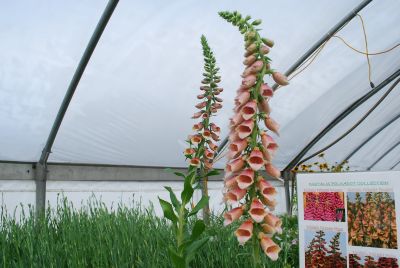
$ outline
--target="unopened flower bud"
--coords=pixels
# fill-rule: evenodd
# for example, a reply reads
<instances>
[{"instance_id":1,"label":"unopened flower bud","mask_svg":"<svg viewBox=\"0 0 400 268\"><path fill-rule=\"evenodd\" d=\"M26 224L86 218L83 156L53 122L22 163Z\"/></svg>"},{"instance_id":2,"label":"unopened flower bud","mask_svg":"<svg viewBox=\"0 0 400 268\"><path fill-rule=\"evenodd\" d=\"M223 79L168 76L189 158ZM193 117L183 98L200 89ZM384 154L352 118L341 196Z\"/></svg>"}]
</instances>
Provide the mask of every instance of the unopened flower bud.
<instances>
[{"instance_id":1,"label":"unopened flower bud","mask_svg":"<svg viewBox=\"0 0 400 268\"><path fill-rule=\"evenodd\" d=\"M262 38L263 43L268 46L272 48L274 45L274 41L270 39L266 38Z\"/></svg>"},{"instance_id":2,"label":"unopened flower bud","mask_svg":"<svg viewBox=\"0 0 400 268\"><path fill-rule=\"evenodd\" d=\"M256 61L256 57L253 55L250 56L246 58L245 59L243 62L243 64L248 66L252 64Z\"/></svg>"},{"instance_id":3,"label":"unopened flower bud","mask_svg":"<svg viewBox=\"0 0 400 268\"><path fill-rule=\"evenodd\" d=\"M286 76L279 72L274 72L272 75L274 81L278 84L282 86L288 85L289 83L289 82Z\"/></svg>"},{"instance_id":4,"label":"unopened flower bud","mask_svg":"<svg viewBox=\"0 0 400 268\"><path fill-rule=\"evenodd\" d=\"M260 51L260 53L264 55L269 53L270 52L270 48L267 46L261 46Z\"/></svg>"}]
</instances>

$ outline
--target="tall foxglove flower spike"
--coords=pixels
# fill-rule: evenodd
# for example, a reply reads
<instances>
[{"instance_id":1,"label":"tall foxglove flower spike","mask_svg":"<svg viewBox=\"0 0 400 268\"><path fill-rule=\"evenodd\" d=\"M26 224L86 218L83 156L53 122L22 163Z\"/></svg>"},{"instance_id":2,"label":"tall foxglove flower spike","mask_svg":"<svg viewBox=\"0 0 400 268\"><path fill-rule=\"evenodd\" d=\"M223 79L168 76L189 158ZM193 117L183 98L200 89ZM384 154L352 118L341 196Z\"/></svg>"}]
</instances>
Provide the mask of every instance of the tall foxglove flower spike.
<instances>
[{"instance_id":1,"label":"tall foxglove flower spike","mask_svg":"<svg viewBox=\"0 0 400 268\"><path fill-rule=\"evenodd\" d=\"M242 82L237 92L233 117L231 118L229 139L231 143L229 147L228 158L233 158L226 164L226 172L231 175L225 180L226 194L224 199L239 202L239 207L243 208L243 212L238 219L229 218L233 221L237 220L243 222L235 234L238 238L240 244L244 244L252 237L254 256L259 256L255 252L262 248L265 254L272 260L277 260L280 248L269 236L274 233L281 232L279 218L271 213L276 205L276 189L259 174L264 167L268 175L279 178L281 173L271 162L278 147L270 132L278 133L280 125L270 117L271 111L269 101L274 95L273 89L263 80L266 75L271 75L275 82L282 86L288 84L287 78L282 74L271 69L270 63L271 59L266 56L274 45L272 40L260 36L260 32L257 26L261 24L261 20L251 21L249 16L245 19L236 11L234 12L220 12L219 15L227 21L238 27L240 31L244 36L244 44L245 50L243 63L245 68L242 74ZM254 267L260 267L261 263L255 261L261 258L253 257ZM258 121L264 122L268 132L264 131Z\"/></svg>"}]
</instances>

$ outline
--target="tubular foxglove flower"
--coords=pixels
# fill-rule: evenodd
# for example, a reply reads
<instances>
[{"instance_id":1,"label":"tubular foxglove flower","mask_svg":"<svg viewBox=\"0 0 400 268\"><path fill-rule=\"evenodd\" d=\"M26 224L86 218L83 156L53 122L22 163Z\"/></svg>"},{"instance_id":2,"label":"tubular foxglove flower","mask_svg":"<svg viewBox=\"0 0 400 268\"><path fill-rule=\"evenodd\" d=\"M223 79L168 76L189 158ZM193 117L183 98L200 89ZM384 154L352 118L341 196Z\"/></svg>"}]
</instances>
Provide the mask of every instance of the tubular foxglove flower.
<instances>
[{"instance_id":1,"label":"tubular foxglove flower","mask_svg":"<svg viewBox=\"0 0 400 268\"><path fill-rule=\"evenodd\" d=\"M253 131L253 130L255 123L253 119L248 119L250 120L243 121L236 129L237 134L241 140L249 136Z\"/></svg>"},{"instance_id":2,"label":"tubular foxglove flower","mask_svg":"<svg viewBox=\"0 0 400 268\"><path fill-rule=\"evenodd\" d=\"M241 114L244 120L248 120L252 118L255 114L257 110L257 105L256 101L252 100L249 100L241 109Z\"/></svg>"},{"instance_id":3,"label":"tubular foxglove flower","mask_svg":"<svg viewBox=\"0 0 400 268\"><path fill-rule=\"evenodd\" d=\"M286 76L278 72L273 72L272 76L275 82L280 85L283 86L284 86L289 84L288 80Z\"/></svg>"},{"instance_id":4,"label":"tubular foxglove flower","mask_svg":"<svg viewBox=\"0 0 400 268\"><path fill-rule=\"evenodd\" d=\"M267 214L267 213L264 208L264 205L256 198L254 198L252 202L250 207L249 214L254 221L258 223L261 223L264 219L264 218Z\"/></svg>"},{"instance_id":5,"label":"tubular foxglove flower","mask_svg":"<svg viewBox=\"0 0 400 268\"><path fill-rule=\"evenodd\" d=\"M243 207L240 206L240 207L235 208L229 211L224 214L224 226L226 226L230 224L234 221L238 219L242 216L243 212Z\"/></svg>"},{"instance_id":6,"label":"tubular foxglove flower","mask_svg":"<svg viewBox=\"0 0 400 268\"><path fill-rule=\"evenodd\" d=\"M259 237L261 246L264 252L271 260L276 261L278 258L279 253L281 249L272 239L263 233L259 233Z\"/></svg>"},{"instance_id":7,"label":"tubular foxglove flower","mask_svg":"<svg viewBox=\"0 0 400 268\"><path fill-rule=\"evenodd\" d=\"M235 188L231 188L225 195L225 200L231 203L234 203L239 201L246 195L246 191L245 189Z\"/></svg>"},{"instance_id":8,"label":"tubular foxglove flower","mask_svg":"<svg viewBox=\"0 0 400 268\"><path fill-rule=\"evenodd\" d=\"M265 163L265 161L262 153L258 147L255 147L251 153L250 154L247 160L248 165L255 171L257 171L262 168Z\"/></svg>"},{"instance_id":9,"label":"tubular foxglove flower","mask_svg":"<svg viewBox=\"0 0 400 268\"><path fill-rule=\"evenodd\" d=\"M238 90L235 100L234 116L231 118L229 139L231 143L229 147L228 158L236 158L227 163L225 171L230 175L225 182L227 189L224 200L235 200L243 210L243 214L237 220L243 223L235 233L240 244L244 244L252 238L254 256L258 256L258 252L262 248L265 254L273 260L277 260L280 248L266 233L270 235L277 232L281 232L279 219L271 213L276 205L276 189L261 176L260 172L264 167L269 175L276 178L280 178L280 171L273 166L271 162L278 146L271 135L272 131L278 134L279 126L270 116L271 110L268 102L274 95L273 89L263 80L266 75L271 75L274 80L278 81L280 85L287 84L287 79L281 74L271 69L270 63L271 59L266 56L274 44L272 40L260 36L260 29L254 28L262 22L258 20L251 22L249 16L245 19L237 11L233 12L219 12L220 16L235 26L239 27L240 32L244 35L245 47L244 62L245 68L242 74L242 82ZM262 266L259 258L253 257L253 266L258 267ZM264 121L266 130L257 122ZM234 194L241 190L240 194ZM235 178L237 184L233 183Z\"/></svg>"},{"instance_id":10,"label":"tubular foxglove flower","mask_svg":"<svg viewBox=\"0 0 400 268\"><path fill-rule=\"evenodd\" d=\"M253 233L253 224L252 220L247 220L236 230L235 235L236 235L240 245L243 245L252 237Z\"/></svg>"},{"instance_id":11,"label":"tubular foxglove flower","mask_svg":"<svg viewBox=\"0 0 400 268\"><path fill-rule=\"evenodd\" d=\"M254 180L254 171L251 169L244 169L236 178L237 184L240 189L246 189L251 185L253 184Z\"/></svg>"},{"instance_id":12,"label":"tubular foxglove flower","mask_svg":"<svg viewBox=\"0 0 400 268\"><path fill-rule=\"evenodd\" d=\"M204 79L200 82L203 84L199 89L203 92L195 97L201 101L194 106L199 110L191 117L200 121L193 125L194 134L189 136L187 141L190 147L184 150L184 154L189 163L186 174L175 172L179 176L184 177L184 186L179 199L175 194L170 187L165 187L169 193L170 198L170 202L164 200L159 198L160 204L164 213L164 217L171 221L173 229L176 235L176 243L175 247L169 247L169 251L172 263L176 267L189 267L190 260L193 256L194 250L200 249L200 246L193 250L187 248L198 242L200 236L204 230L205 224L200 218L195 222L193 232L188 229L189 217L196 216L200 209L204 209L203 216L207 217L208 196L204 194L198 203L190 207L189 203L193 196L194 190L199 187L199 183L208 177L217 174L216 172L209 172L213 167L213 162L218 146L211 141L219 141L220 128L214 123L210 123L210 117L214 115L218 110L222 108L222 99L215 96L221 93L224 89L218 87L218 83L221 81L214 56L204 36L201 39L205 64L204 65ZM245 196L246 191L238 188L235 177L233 179L234 184L229 181L231 193L226 193L226 200L230 199L238 201ZM240 170L241 167L240 162L245 162L240 158L232 163L233 170ZM209 237L202 235L200 245L204 245ZM240 216L237 211L231 213L231 219L233 220ZM191 241L187 241L187 237L191 237Z\"/></svg>"}]
</instances>

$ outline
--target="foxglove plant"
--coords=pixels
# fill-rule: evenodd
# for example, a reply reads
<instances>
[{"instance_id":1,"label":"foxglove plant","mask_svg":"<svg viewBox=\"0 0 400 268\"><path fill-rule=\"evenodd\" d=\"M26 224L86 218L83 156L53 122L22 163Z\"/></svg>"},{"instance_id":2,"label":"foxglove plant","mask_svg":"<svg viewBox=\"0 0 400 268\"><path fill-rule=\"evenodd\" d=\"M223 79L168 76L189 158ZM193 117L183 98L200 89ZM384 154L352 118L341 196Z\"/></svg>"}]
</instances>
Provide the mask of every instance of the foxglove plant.
<instances>
[{"instance_id":1,"label":"foxglove plant","mask_svg":"<svg viewBox=\"0 0 400 268\"><path fill-rule=\"evenodd\" d=\"M226 191L224 198L226 202L238 205L233 209L225 213L225 226L238 219L242 223L235 233L240 244L242 245L251 240L253 245L253 261L254 267L261 267L261 260L259 255L260 247L271 260L277 260L280 248L271 238L276 233L282 233L281 220L271 213L276 205L275 196L277 192L275 188L261 176L260 172L263 167L269 175L276 178L280 178L280 172L271 162L278 145L268 133L273 132L278 134L279 126L270 116L269 100L273 95L273 90L264 80L265 75L271 75L275 82L282 86L288 84L287 78L282 74L271 69L270 64L270 59L266 56L274 45L273 41L260 36L259 31L256 27L261 24L261 19L250 22L251 16L243 17L236 12L219 12L220 16L237 27L244 36L245 44L244 64L246 67L242 75L242 83L236 93L234 114L230 121L230 125L228 161L225 171L225 185ZM263 121L270 132L265 131L258 125L258 121Z\"/></svg>"},{"instance_id":2,"label":"foxglove plant","mask_svg":"<svg viewBox=\"0 0 400 268\"><path fill-rule=\"evenodd\" d=\"M210 118L216 114L218 110L222 108L222 100L218 96L224 89L217 87L222 78L218 74L219 69L216 65L216 60L207 42L206 38L202 36L201 41L205 63L202 84L200 88L201 92L196 98L202 101L194 106L200 110L193 115L192 119L201 119L193 127L195 134L189 136L187 141L189 145L184 151L184 154L189 163L187 174L175 172L176 175L184 178L184 187L182 193L180 202L170 187L165 187L170 195L170 202L164 200L159 198L160 203L165 217L171 221L176 235L176 247L169 247L169 253L172 261L175 267L187 267L194 256L195 252L207 243L208 237L200 238L205 228L204 221L199 219L194 224L190 233L188 228L190 217L194 216L208 204L209 197L204 194L197 204L190 207L189 203L193 196L194 189L198 188L201 178L207 177L218 174L217 170L212 170L215 153L218 147L214 142L218 141L220 129L215 123L210 122Z\"/></svg>"}]
</instances>

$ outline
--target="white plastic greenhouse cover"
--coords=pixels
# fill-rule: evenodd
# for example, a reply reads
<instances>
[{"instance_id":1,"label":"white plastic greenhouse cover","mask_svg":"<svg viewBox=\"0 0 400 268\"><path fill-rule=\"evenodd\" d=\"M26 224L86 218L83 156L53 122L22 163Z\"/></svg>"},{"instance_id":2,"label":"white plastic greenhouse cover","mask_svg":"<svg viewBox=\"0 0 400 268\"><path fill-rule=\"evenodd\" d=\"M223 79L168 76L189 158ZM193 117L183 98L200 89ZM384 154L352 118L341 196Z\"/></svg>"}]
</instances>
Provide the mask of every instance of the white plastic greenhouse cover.
<instances>
[{"instance_id":1,"label":"white plastic greenhouse cover","mask_svg":"<svg viewBox=\"0 0 400 268\"><path fill-rule=\"evenodd\" d=\"M221 138L227 135L235 91L239 84L242 68L243 41L238 31L219 17L217 12L223 10L236 10L263 20L263 34L275 40L271 55L273 68L284 72L328 30L361 2L353 0L329 1L310 0L306 1L231 1L160 0L156 1L120 1L92 57L74 96L55 141L49 162L64 162L156 166L186 166L182 155L187 135L191 133L193 107L202 75L202 53L200 43L200 34L205 34L221 68L224 107L215 120L222 128ZM36 162L39 158L57 112L74 71L107 1L31 1L4 1L0 7L0 160L25 161ZM366 57L351 50L334 37L328 43L315 61L308 69L291 81L289 86L278 90L272 101L273 116L283 127L278 141L281 146L275 162L281 169L339 113L354 101L370 90ZM369 52L381 51L400 42L400 0L381 0L374 1L360 12L364 19L368 37ZM328 160L340 161L363 140L398 113L400 95L398 87L359 128L327 152ZM400 122L395 122L360 150L350 161L350 165L358 170L366 169L383 153L400 140L398 132ZM400 48L388 53L371 57L372 81L377 85L400 68ZM361 117L386 90L388 86L354 112L313 147L309 154L336 138ZM355 18L338 33L349 43L360 50L365 50L363 33L359 19ZM390 169L399 159L400 145L373 168Z\"/></svg>"}]
</instances>

